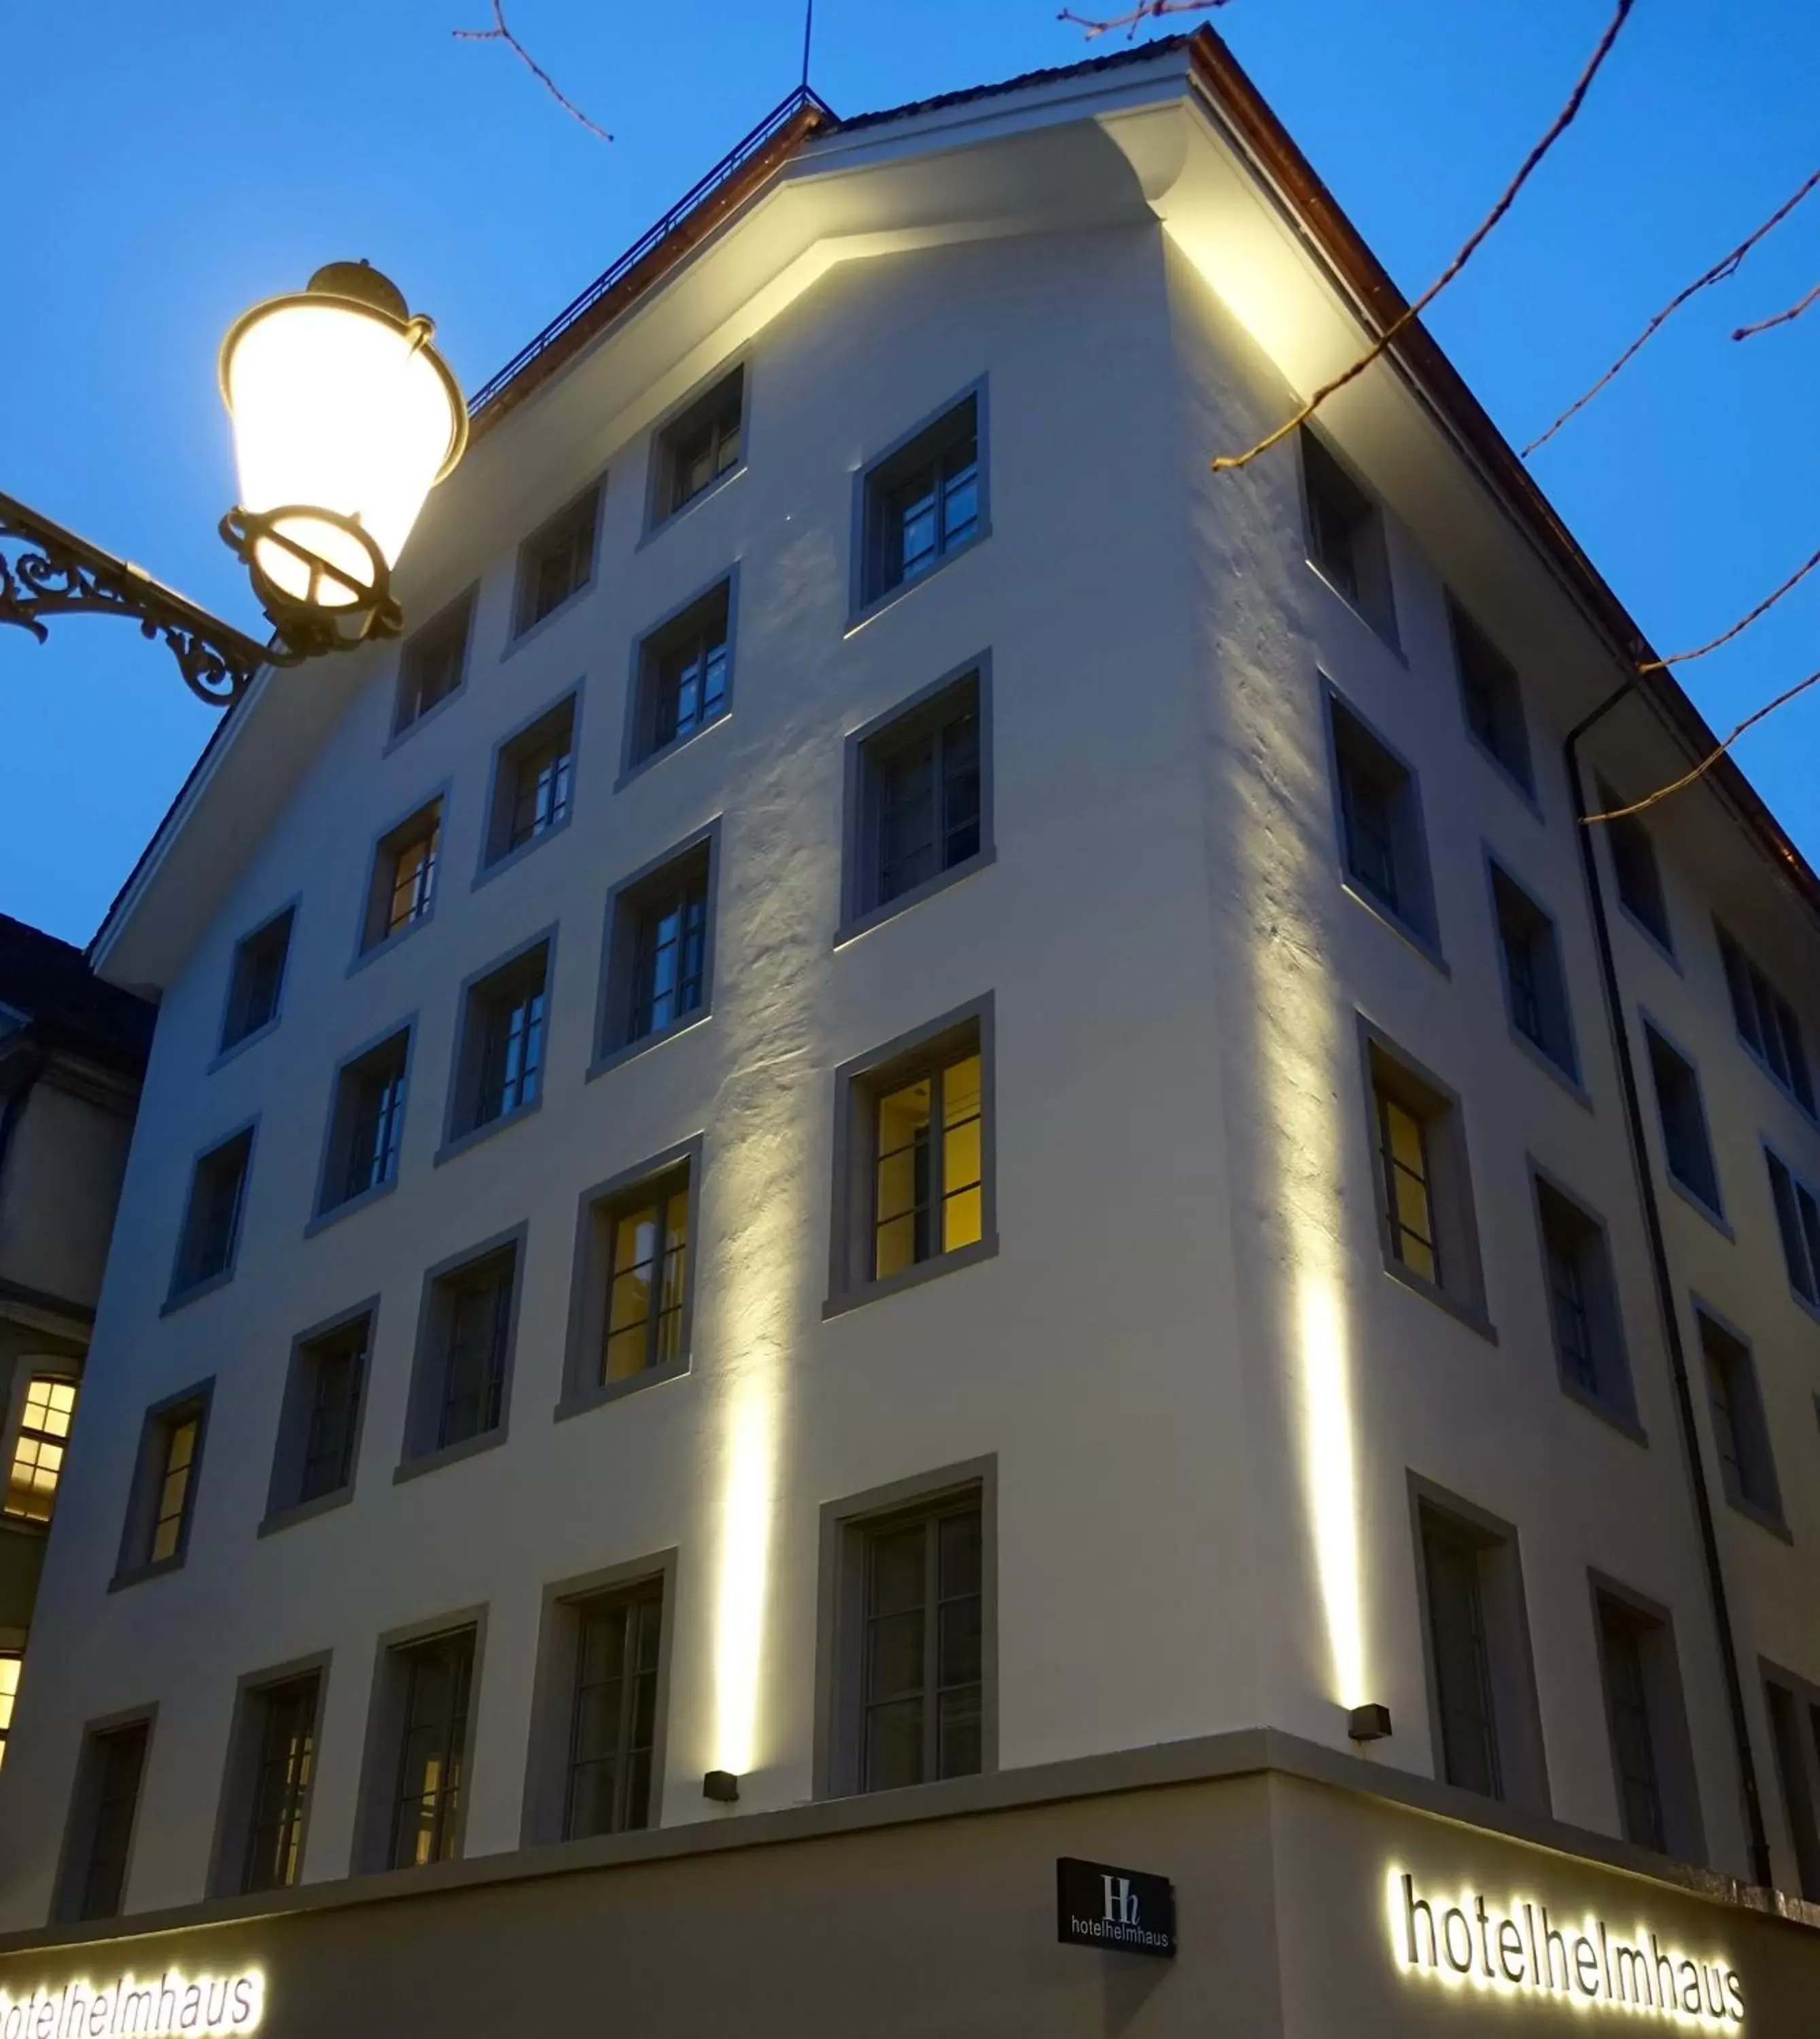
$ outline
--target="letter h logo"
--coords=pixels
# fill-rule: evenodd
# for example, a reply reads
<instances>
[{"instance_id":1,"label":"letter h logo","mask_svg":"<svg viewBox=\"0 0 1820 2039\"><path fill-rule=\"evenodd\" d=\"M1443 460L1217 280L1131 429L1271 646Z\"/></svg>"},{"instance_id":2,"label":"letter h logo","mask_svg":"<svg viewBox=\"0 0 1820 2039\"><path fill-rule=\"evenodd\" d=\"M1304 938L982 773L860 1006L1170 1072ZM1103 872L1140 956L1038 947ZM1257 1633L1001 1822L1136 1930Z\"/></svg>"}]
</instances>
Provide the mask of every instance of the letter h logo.
<instances>
[{"instance_id":1,"label":"letter h logo","mask_svg":"<svg viewBox=\"0 0 1820 2039\"><path fill-rule=\"evenodd\" d=\"M1106 1923L1135 1927L1139 1922L1139 1900L1128 1877L1101 1874L1105 1901L1104 1919Z\"/></svg>"}]
</instances>

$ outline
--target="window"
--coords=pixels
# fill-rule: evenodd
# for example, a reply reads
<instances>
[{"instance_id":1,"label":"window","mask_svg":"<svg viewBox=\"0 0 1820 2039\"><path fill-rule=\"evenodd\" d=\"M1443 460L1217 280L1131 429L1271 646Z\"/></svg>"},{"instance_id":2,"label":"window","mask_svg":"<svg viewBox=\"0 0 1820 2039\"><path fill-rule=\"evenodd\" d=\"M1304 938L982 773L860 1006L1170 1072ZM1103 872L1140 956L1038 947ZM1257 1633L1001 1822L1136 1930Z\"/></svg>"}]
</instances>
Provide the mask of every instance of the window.
<instances>
[{"instance_id":1,"label":"window","mask_svg":"<svg viewBox=\"0 0 1820 2039\"><path fill-rule=\"evenodd\" d=\"M1397 635L1394 608L1382 513L1319 438L1305 428L1300 436L1310 557L1324 577L1380 635L1394 645Z\"/></svg>"},{"instance_id":2,"label":"window","mask_svg":"<svg viewBox=\"0 0 1820 2039\"><path fill-rule=\"evenodd\" d=\"M1647 827L1633 814L1602 824L1606 830L1619 898L1624 908L1664 950L1672 955L1674 947L1665 892L1654 845ZM1611 813L1628 803L1602 780L1598 782L1601 811Z\"/></svg>"},{"instance_id":3,"label":"window","mask_svg":"<svg viewBox=\"0 0 1820 2039\"><path fill-rule=\"evenodd\" d=\"M1420 1576L1438 1774L1448 1783L1494 1798L1545 1811L1547 1787L1515 1532L1464 1508L1419 1494L1416 1503Z\"/></svg>"},{"instance_id":4,"label":"window","mask_svg":"<svg viewBox=\"0 0 1820 2039\"><path fill-rule=\"evenodd\" d=\"M1765 1676L1765 1693L1778 1775L1795 1857L1800 1895L1811 1902L1820 1902L1820 1697L1810 1696L1792 1679Z\"/></svg>"},{"instance_id":5,"label":"window","mask_svg":"<svg viewBox=\"0 0 1820 2039\"><path fill-rule=\"evenodd\" d=\"M370 1304L298 1339L292 1346L268 1505L268 1518L347 1494L352 1487L374 1319Z\"/></svg>"},{"instance_id":6,"label":"window","mask_svg":"<svg viewBox=\"0 0 1820 2039\"><path fill-rule=\"evenodd\" d=\"M1697 1074L1692 1065L1646 1021L1644 1029L1650 1065L1658 1102L1666 1167L1671 1178L1713 1215L1722 1211L1720 1186Z\"/></svg>"},{"instance_id":7,"label":"window","mask_svg":"<svg viewBox=\"0 0 1820 2039\"><path fill-rule=\"evenodd\" d=\"M1698 1313L1699 1331L1706 1369L1715 1440L1725 1493L1733 1506L1779 1528L1782 1519L1779 1489L1757 1372L1750 1346L1703 1312Z\"/></svg>"},{"instance_id":8,"label":"window","mask_svg":"<svg viewBox=\"0 0 1820 2039\"><path fill-rule=\"evenodd\" d=\"M205 1384L154 1407L146 1417L131 1494L116 1584L182 1564L186 1554L192 1523L210 1397L210 1384Z\"/></svg>"},{"instance_id":9,"label":"window","mask_svg":"<svg viewBox=\"0 0 1820 2039\"><path fill-rule=\"evenodd\" d=\"M0 1767L4 1764L22 1669L22 1652L14 1650L0 1650Z\"/></svg>"},{"instance_id":10,"label":"window","mask_svg":"<svg viewBox=\"0 0 1820 2039\"><path fill-rule=\"evenodd\" d=\"M361 943L362 954L426 921L434 910L444 799L439 794L381 838L376 850Z\"/></svg>"},{"instance_id":11,"label":"window","mask_svg":"<svg viewBox=\"0 0 1820 2039\"><path fill-rule=\"evenodd\" d=\"M582 1199L577 1269L575 1320L572 1329L565 1407L590 1406L606 1392L683 1368L689 1351L693 1192L700 1148L697 1143L589 1192Z\"/></svg>"},{"instance_id":12,"label":"window","mask_svg":"<svg viewBox=\"0 0 1820 2039\"><path fill-rule=\"evenodd\" d=\"M150 1730L149 1719L89 1732L79 1766L69 1841L54 1915L60 1923L116 1917L122 1910L127 1868Z\"/></svg>"},{"instance_id":13,"label":"window","mask_svg":"<svg viewBox=\"0 0 1820 2039\"><path fill-rule=\"evenodd\" d=\"M1369 901L1405 927L1431 951L1439 946L1433 898L1418 795L1413 774L1337 697L1329 696L1344 868L1349 880Z\"/></svg>"},{"instance_id":14,"label":"window","mask_svg":"<svg viewBox=\"0 0 1820 2039\"><path fill-rule=\"evenodd\" d=\"M730 697L730 646L732 583L730 577L645 636L637 648L627 752L628 769L696 733L726 713Z\"/></svg>"},{"instance_id":15,"label":"window","mask_svg":"<svg viewBox=\"0 0 1820 2039\"><path fill-rule=\"evenodd\" d=\"M1520 685L1514 667L1459 604L1450 599L1447 607L1467 727L1483 747L1526 794L1534 794L1533 773Z\"/></svg>"},{"instance_id":16,"label":"window","mask_svg":"<svg viewBox=\"0 0 1820 2039\"><path fill-rule=\"evenodd\" d=\"M738 465L741 458L744 366L734 369L658 434L655 451L652 520L658 522L674 514Z\"/></svg>"},{"instance_id":17,"label":"window","mask_svg":"<svg viewBox=\"0 0 1820 2039\"><path fill-rule=\"evenodd\" d=\"M521 557L514 635L521 636L557 609L589 583L593 571L601 486L596 484L544 526L525 544Z\"/></svg>"},{"instance_id":18,"label":"window","mask_svg":"<svg viewBox=\"0 0 1820 2039\"><path fill-rule=\"evenodd\" d=\"M540 1099L545 1051L548 982L552 942L548 934L470 983L465 990L449 1129L451 1141L532 1109Z\"/></svg>"},{"instance_id":19,"label":"window","mask_svg":"<svg viewBox=\"0 0 1820 2039\"><path fill-rule=\"evenodd\" d=\"M1554 1348L1563 1384L1581 1395L1629 1421L1631 1413L1631 1391L1606 1235L1598 1221L1539 1175L1534 1183Z\"/></svg>"},{"instance_id":20,"label":"window","mask_svg":"<svg viewBox=\"0 0 1820 2039\"><path fill-rule=\"evenodd\" d=\"M668 1033L708 1012L711 991L711 910L716 829L616 887L609 902L600 1051L603 1059Z\"/></svg>"},{"instance_id":21,"label":"window","mask_svg":"<svg viewBox=\"0 0 1820 2039\"><path fill-rule=\"evenodd\" d=\"M910 705L857 739L848 920L859 920L895 902L923 895L946 875L971 865L988 844L980 674L976 670Z\"/></svg>"},{"instance_id":22,"label":"window","mask_svg":"<svg viewBox=\"0 0 1820 2039\"><path fill-rule=\"evenodd\" d=\"M597 1596L574 1604L574 1661L562 1834L567 1840L643 1828L649 1824L657 1728L662 1620L662 1581L654 1579L628 1591Z\"/></svg>"},{"instance_id":23,"label":"window","mask_svg":"<svg viewBox=\"0 0 1820 2039\"><path fill-rule=\"evenodd\" d=\"M1792 1008L1723 928L1719 928L1718 939L1738 1031L1746 1046L1780 1085L1811 1114L1815 1111L1815 1097L1799 1024Z\"/></svg>"},{"instance_id":24,"label":"window","mask_svg":"<svg viewBox=\"0 0 1820 2039\"><path fill-rule=\"evenodd\" d=\"M1516 1032L1565 1076L1577 1081L1576 1058L1556 928L1548 914L1494 861L1490 866L1492 892L1510 1020Z\"/></svg>"},{"instance_id":25,"label":"window","mask_svg":"<svg viewBox=\"0 0 1820 2039\"><path fill-rule=\"evenodd\" d=\"M931 427L873 467L863 477L865 544L862 602L870 602L926 573L982 533L984 509L976 396L969 395Z\"/></svg>"},{"instance_id":26,"label":"window","mask_svg":"<svg viewBox=\"0 0 1820 2039\"><path fill-rule=\"evenodd\" d=\"M11 1462L3 1513L12 1520L46 1525L51 1521L78 1392L78 1381L60 1373L29 1373Z\"/></svg>"},{"instance_id":27,"label":"window","mask_svg":"<svg viewBox=\"0 0 1820 2039\"><path fill-rule=\"evenodd\" d=\"M227 1278L233 1269L254 1136L249 1126L207 1152L195 1163L171 1287L173 1300L205 1285Z\"/></svg>"},{"instance_id":28,"label":"window","mask_svg":"<svg viewBox=\"0 0 1820 2039\"><path fill-rule=\"evenodd\" d=\"M473 592L470 590L408 640L402 652L393 722L393 736L399 735L457 690L462 682L473 606Z\"/></svg>"},{"instance_id":29,"label":"window","mask_svg":"<svg viewBox=\"0 0 1820 2039\"><path fill-rule=\"evenodd\" d=\"M343 1065L336 1076L323 1179L318 1200L319 1217L389 1187L396 1179L404 1122L411 1029L408 1026Z\"/></svg>"},{"instance_id":30,"label":"window","mask_svg":"<svg viewBox=\"0 0 1820 2039\"><path fill-rule=\"evenodd\" d=\"M1703 1849L1690 1752L1671 1628L1666 1614L1595 1583L1594 1597L1598 1641L1621 1831L1635 1844L1689 1860L1700 1859Z\"/></svg>"},{"instance_id":31,"label":"window","mask_svg":"<svg viewBox=\"0 0 1820 2039\"><path fill-rule=\"evenodd\" d=\"M399 1730L383 1866L398 1869L452 1859L458 1854L465 1782L475 1631L465 1629L392 1651L392 1681L397 1688Z\"/></svg>"},{"instance_id":32,"label":"window","mask_svg":"<svg viewBox=\"0 0 1820 2039\"><path fill-rule=\"evenodd\" d=\"M492 799L482 867L489 868L566 823L571 812L576 701L572 693L502 746L495 761Z\"/></svg>"},{"instance_id":33,"label":"window","mask_svg":"<svg viewBox=\"0 0 1820 2039\"><path fill-rule=\"evenodd\" d=\"M1820 1309L1820 1200L1806 1182L1795 1175L1777 1155L1765 1149L1765 1158L1779 1231L1791 1285L1807 1303Z\"/></svg>"},{"instance_id":34,"label":"window","mask_svg":"<svg viewBox=\"0 0 1820 2039\"><path fill-rule=\"evenodd\" d=\"M241 1733L247 1768L244 1830L233 1889L249 1893L290 1887L298 1881L305 1827L313 1777L320 1676L313 1673L249 1691L245 1696Z\"/></svg>"},{"instance_id":35,"label":"window","mask_svg":"<svg viewBox=\"0 0 1820 2039\"><path fill-rule=\"evenodd\" d=\"M1483 1312L1482 1280L1459 1106L1453 1095L1401 1058L1374 1030L1364 1035L1378 1210L1387 1263L1393 1270L1479 1321Z\"/></svg>"},{"instance_id":36,"label":"window","mask_svg":"<svg viewBox=\"0 0 1820 2039\"><path fill-rule=\"evenodd\" d=\"M294 917L294 907L287 907L237 944L230 971L229 993L220 1044L223 1053L265 1028L276 1020Z\"/></svg>"},{"instance_id":37,"label":"window","mask_svg":"<svg viewBox=\"0 0 1820 2039\"><path fill-rule=\"evenodd\" d=\"M502 1433L514 1335L521 1234L509 1239L432 1272L427 1281L408 1437L407 1463Z\"/></svg>"}]
</instances>

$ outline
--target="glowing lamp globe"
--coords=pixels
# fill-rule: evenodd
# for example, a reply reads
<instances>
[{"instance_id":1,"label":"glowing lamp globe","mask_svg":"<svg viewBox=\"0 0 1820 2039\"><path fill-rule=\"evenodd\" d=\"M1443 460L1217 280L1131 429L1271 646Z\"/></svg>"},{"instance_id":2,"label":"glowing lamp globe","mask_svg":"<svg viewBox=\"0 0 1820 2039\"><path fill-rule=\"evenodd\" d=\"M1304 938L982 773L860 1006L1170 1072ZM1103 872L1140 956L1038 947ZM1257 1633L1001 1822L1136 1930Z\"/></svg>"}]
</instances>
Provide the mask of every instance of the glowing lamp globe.
<instances>
[{"instance_id":1,"label":"glowing lamp globe","mask_svg":"<svg viewBox=\"0 0 1820 2039\"><path fill-rule=\"evenodd\" d=\"M304 656L398 632L403 617L391 593L390 575L430 489L453 469L467 442L467 409L453 374L430 344L432 322L410 313L396 286L365 263L333 263L317 271L305 290L257 305L234 323L222 347L220 382L233 425L240 503L222 522L222 535L248 566L256 595L292 652Z\"/></svg>"}]
</instances>

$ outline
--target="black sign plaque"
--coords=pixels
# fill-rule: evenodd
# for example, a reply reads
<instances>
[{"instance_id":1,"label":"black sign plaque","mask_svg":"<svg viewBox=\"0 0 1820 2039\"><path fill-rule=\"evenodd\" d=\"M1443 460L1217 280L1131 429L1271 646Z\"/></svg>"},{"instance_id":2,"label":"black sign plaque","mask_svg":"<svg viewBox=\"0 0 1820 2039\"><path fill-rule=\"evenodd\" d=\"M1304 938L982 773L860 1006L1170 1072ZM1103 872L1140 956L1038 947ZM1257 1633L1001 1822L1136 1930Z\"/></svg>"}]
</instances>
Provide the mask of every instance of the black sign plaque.
<instances>
[{"instance_id":1,"label":"black sign plaque","mask_svg":"<svg viewBox=\"0 0 1820 2039\"><path fill-rule=\"evenodd\" d=\"M1057 1860L1057 1938L1061 1942L1172 1959L1177 1951L1174 1885L1166 1877L1072 1858Z\"/></svg>"}]
</instances>

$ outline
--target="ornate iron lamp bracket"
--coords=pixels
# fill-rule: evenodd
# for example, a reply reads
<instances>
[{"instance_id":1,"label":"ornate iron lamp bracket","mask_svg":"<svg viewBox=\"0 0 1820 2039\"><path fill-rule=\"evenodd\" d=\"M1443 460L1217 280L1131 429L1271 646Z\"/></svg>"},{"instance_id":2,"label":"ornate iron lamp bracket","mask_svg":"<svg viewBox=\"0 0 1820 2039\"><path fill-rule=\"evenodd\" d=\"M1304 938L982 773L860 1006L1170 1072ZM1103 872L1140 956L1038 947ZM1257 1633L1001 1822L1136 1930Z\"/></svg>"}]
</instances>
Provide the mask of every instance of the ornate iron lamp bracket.
<instances>
[{"instance_id":1,"label":"ornate iron lamp bracket","mask_svg":"<svg viewBox=\"0 0 1820 2039\"><path fill-rule=\"evenodd\" d=\"M90 613L125 616L137 622L145 638L164 637L190 690L210 706L229 707L241 697L262 664L288 665L298 663L301 654L282 644L261 645L165 587L131 563L106 552L8 496L0 493L0 624L23 627L42 642L48 637L47 616L63 613Z\"/></svg>"}]
</instances>

